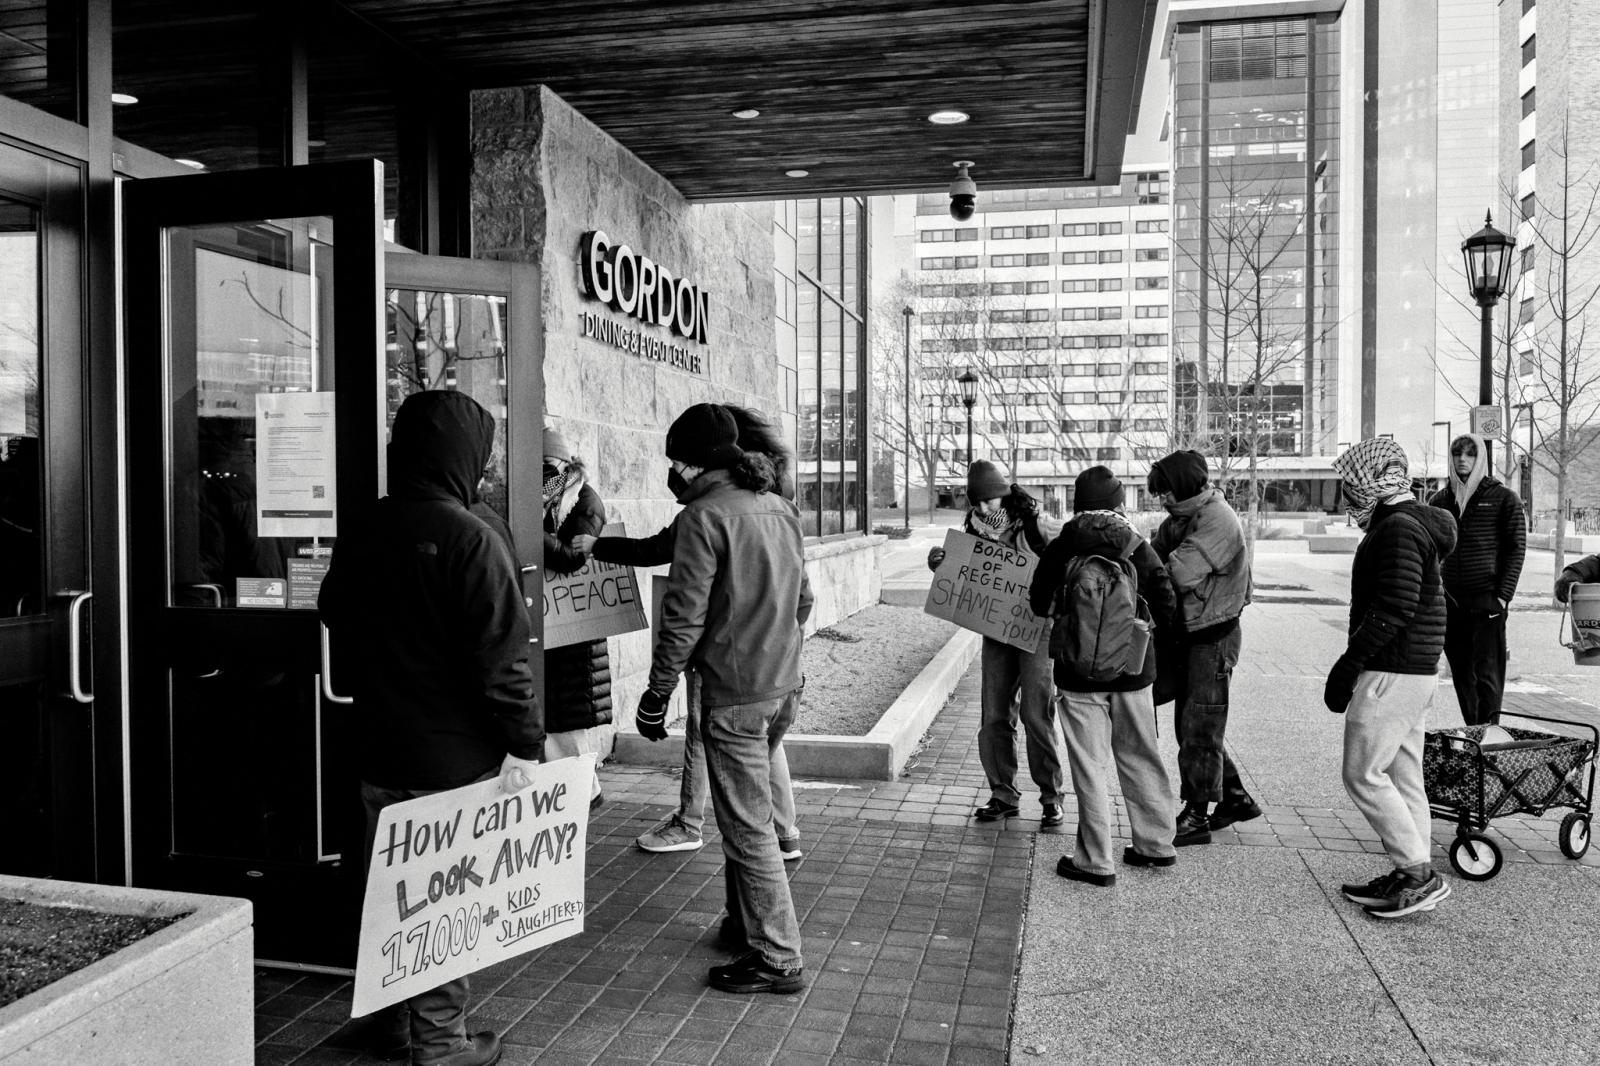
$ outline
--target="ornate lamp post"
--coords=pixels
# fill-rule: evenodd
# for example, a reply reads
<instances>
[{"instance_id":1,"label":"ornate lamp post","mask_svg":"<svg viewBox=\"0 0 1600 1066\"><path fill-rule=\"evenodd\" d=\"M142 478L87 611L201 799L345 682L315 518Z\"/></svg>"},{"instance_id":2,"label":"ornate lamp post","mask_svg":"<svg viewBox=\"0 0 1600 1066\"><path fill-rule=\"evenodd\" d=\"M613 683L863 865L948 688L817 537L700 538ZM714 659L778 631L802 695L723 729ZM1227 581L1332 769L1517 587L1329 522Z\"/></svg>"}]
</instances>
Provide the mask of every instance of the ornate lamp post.
<instances>
[{"instance_id":1,"label":"ornate lamp post","mask_svg":"<svg viewBox=\"0 0 1600 1066\"><path fill-rule=\"evenodd\" d=\"M905 433L905 450L904 467L905 471L904 528L910 531L909 515L911 487L911 377L910 336L912 319L915 313L913 308L908 305L901 310L904 317L904 332L905 388L904 403Z\"/></svg>"},{"instance_id":2,"label":"ornate lamp post","mask_svg":"<svg viewBox=\"0 0 1600 1066\"><path fill-rule=\"evenodd\" d=\"M972 413L977 397L978 377L969 366L957 380L961 388L962 402L966 410L966 460L969 465L974 461L973 452L973 432Z\"/></svg>"},{"instance_id":3,"label":"ornate lamp post","mask_svg":"<svg viewBox=\"0 0 1600 1066\"><path fill-rule=\"evenodd\" d=\"M1493 405L1492 336L1492 310L1507 289L1516 241L1492 226L1491 217L1487 211L1484 228L1466 239L1462 246L1463 259L1471 295L1481 310L1479 406ZM1486 459L1489 470L1493 470L1492 443L1486 439Z\"/></svg>"}]
</instances>

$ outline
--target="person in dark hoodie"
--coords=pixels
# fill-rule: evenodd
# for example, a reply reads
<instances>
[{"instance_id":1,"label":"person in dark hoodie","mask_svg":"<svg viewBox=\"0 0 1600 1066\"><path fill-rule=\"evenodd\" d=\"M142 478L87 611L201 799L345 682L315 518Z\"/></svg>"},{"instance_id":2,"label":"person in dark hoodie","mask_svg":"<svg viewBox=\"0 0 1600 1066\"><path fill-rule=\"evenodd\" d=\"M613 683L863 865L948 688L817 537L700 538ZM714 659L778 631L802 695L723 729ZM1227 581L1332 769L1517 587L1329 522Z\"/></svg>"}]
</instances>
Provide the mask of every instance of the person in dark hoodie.
<instances>
[{"instance_id":1,"label":"person in dark hoodie","mask_svg":"<svg viewBox=\"0 0 1600 1066\"><path fill-rule=\"evenodd\" d=\"M470 397L455 391L427 391L407 397L397 412L388 449L388 494L359 528L341 529L319 597L319 613L338 644L353 702L359 736L361 793L367 816L366 856L370 858L379 810L389 804L499 776L506 791L519 791L543 755L544 726L529 661L531 629L512 556L496 531L469 510L492 449L494 418ZM492 1032L466 1033L469 980L461 977L385 1011L371 1030L370 1041L391 1053L409 1046L414 1066L486 1066L500 1060L499 1038Z\"/></svg>"},{"instance_id":2,"label":"person in dark hoodie","mask_svg":"<svg viewBox=\"0 0 1600 1066\"><path fill-rule=\"evenodd\" d=\"M1161 678L1160 686L1174 697L1181 801L1185 804L1177 819L1175 845L1181 846L1210 843L1212 830L1260 816L1261 810L1245 787L1224 742L1229 706L1229 683L1243 643L1239 616L1250 599L1250 564L1240 519L1218 489L1209 487L1206 457L1193 451L1175 451L1154 464L1147 484L1169 513L1151 543L1163 561L1177 595L1178 612L1161 665L1171 676Z\"/></svg>"},{"instance_id":3,"label":"person in dark hoodie","mask_svg":"<svg viewBox=\"0 0 1600 1066\"><path fill-rule=\"evenodd\" d=\"M992 795L972 813L977 821L1000 820L1018 815L1016 735L1020 711L1030 774L1041 795L1041 828L1051 828L1064 824L1064 780L1055 730L1048 619L1044 622L1038 646L1032 653L985 635L982 642L981 665L979 756ZM981 459L969 466L967 496L970 504L962 531L1027 554L1038 555L1044 551L1054 531L1051 521L1041 515L1038 500L1015 484L1009 485L993 463ZM942 546L931 548L927 561L930 570L937 570L947 554Z\"/></svg>"},{"instance_id":4,"label":"person in dark hoodie","mask_svg":"<svg viewBox=\"0 0 1600 1066\"><path fill-rule=\"evenodd\" d=\"M1446 611L1441 564L1455 546L1456 523L1444 510L1420 504L1412 496L1406 454L1399 444L1386 437L1360 441L1335 459L1333 466L1342 480L1349 515L1365 533L1353 559L1348 646L1329 672L1323 699L1331 712L1344 713L1343 779L1348 794L1377 833L1394 867L1366 884L1343 884L1342 893L1376 918L1395 918L1432 909L1452 891L1431 866L1431 816L1422 767L1426 720L1437 690L1437 665L1445 643Z\"/></svg>"},{"instance_id":5,"label":"person in dark hoodie","mask_svg":"<svg viewBox=\"0 0 1600 1066\"><path fill-rule=\"evenodd\" d=\"M731 964L710 968L710 986L729 993L796 993L803 988L800 931L773 824L771 761L798 709L803 682L799 669L804 624L814 601L805 573L802 530L796 506L775 492L777 476L770 458L738 448L738 428L731 413L722 405L702 403L684 410L668 430L664 451L671 464L667 483L683 507L673 524L673 557L662 601L648 684L635 718L641 736L664 738L667 707L680 676L691 664L701 676L701 729L714 809L723 840L728 913L721 930L722 941L743 951Z\"/></svg>"},{"instance_id":6,"label":"person in dark hoodie","mask_svg":"<svg viewBox=\"0 0 1600 1066\"><path fill-rule=\"evenodd\" d=\"M1104 887L1116 882L1111 852L1111 816L1105 765L1114 759L1133 842L1123 853L1124 864L1167 868L1175 864L1172 788L1157 748L1152 688L1155 677L1155 646L1150 642L1140 669L1109 681L1094 681L1078 675L1066 661L1056 659L1053 678L1059 691L1073 785L1078 801L1078 823L1074 853L1058 860L1057 874L1065 878ZM1124 518L1124 487L1106 466L1091 466L1075 479L1074 515L1043 554L1030 589L1030 605L1036 616L1049 617L1057 591L1064 585L1068 564L1079 556L1128 557L1138 576L1138 595L1144 599L1158 632L1171 624L1176 602L1168 575L1158 555Z\"/></svg>"},{"instance_id":7,"label":"person in dark hoodie","mask_svg":"<svg viewBox=\"0 0 1600 1066\"><path fill-rule=\"evenodd\" d=\"M545 650L545 679L546 757L551 760L589 753L599 756L604 726L612 721L611 673L607 639L602 638ZM578 545L578 537L599 537L607 521L605 505L588 481L586 466L559 432L547 426L543 434L544 450L542 497L543 505L544 564L548 572L559 575L574 574L586 564L586 553ZM590 799L591 809L603 801L598 771L591 782Z\"/></svg>"},{"instance_id":8,"label":"person in dark hoodie","mask_svg":"<svg viewBox=\"0 0 1600 1066\"><path fill-rule=\"evenodd\" d=\"M1507 657L1507 613L1518 583L1526 551L1526 517L1517 496L1487 471L1487 450L1482 436L1461 434L1451 442L1449 484L1431 497L1429 503L1450 513L1457 521L1457 547L1443 563L1442 575L1447 596L1447 629L1444 651L1464 721L1468 726L1497 723L1503 698Z\"/></svg>"}]
</instances>

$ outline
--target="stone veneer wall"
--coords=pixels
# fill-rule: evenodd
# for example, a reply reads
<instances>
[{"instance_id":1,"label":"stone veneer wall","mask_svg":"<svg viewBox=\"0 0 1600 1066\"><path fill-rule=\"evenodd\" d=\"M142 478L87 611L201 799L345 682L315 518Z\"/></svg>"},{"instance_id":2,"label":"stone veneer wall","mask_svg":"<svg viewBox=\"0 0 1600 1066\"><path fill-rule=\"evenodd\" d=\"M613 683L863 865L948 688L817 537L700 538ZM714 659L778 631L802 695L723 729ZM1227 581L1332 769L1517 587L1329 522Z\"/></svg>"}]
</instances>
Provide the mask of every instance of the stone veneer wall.
<instances>
[{"instance_id":1,"label":"stone veneer wall","mask_svg":"<svg viewBox=\"0 0 1600 1066\"><path fill-rule=\"evenodd\" d=\"M690 204L674 187L550 90L537 88L475 91L472 102L472 212L474 256L539 263L541 267L546 424L560 430L588 465L591 482L604 500L611 520L625 522L631 535L650 535L670 522L677 508L664 484L668 467L662 448L667 427L682 410L697 402L730 402L762 409L793 431L793 413L787 377L775 351L775 315L773 209L769 204ZM581 295L578 254L580 235L596 228L710 293L708 343L704 347L638 323ZM827 566L807 565L819 595L818 624L827 625L878 587L875 537L853 541L854 552L813 544L807 554L828 554ZM584 310L702 352L704 372L698 375L644 359L577 333ZM638 633L610 641L615 725L631 724L651 659L648 634ZM643 601L652 605L652 572L641 572Z\"/></svg>"}]
</instances>

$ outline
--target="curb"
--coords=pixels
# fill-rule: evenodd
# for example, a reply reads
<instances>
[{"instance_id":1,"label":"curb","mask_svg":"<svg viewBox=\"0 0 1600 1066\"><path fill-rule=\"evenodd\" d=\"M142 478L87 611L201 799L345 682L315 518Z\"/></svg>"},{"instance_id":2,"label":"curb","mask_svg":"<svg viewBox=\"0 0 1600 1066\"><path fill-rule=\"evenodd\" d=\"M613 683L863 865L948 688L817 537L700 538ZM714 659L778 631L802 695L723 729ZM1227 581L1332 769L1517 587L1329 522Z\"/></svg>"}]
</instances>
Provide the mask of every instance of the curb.
<instances>
[{"instance_id":1,"label":"curb","mask_svg":"<svg viewBox=\"0 0 1600 1066\"><path fill-rule=\"evenodd\" d=\"M864 736L786 734L784 748L792 776L817 779L896 780L929 726L978 654L983 638L976 632L960 629L938 652L889 707L875 726ZM683 730L673 729L664 742L652 743L634 732L618 732L612 758L620 764L674 768L682 765Z\"/></svg>"}]
</instances>

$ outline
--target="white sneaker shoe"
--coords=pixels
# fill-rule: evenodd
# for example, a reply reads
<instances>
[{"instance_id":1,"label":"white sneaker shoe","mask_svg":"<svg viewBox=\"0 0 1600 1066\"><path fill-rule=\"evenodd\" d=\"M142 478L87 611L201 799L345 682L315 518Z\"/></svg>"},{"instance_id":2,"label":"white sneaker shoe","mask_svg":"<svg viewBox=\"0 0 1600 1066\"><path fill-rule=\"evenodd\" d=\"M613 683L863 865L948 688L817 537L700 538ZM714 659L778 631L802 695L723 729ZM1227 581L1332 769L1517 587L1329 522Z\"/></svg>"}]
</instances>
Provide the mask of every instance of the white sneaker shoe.
<instances>
[{"instance_id":1,"label":"white sneaker shoe","mask_svg":"<svg viewBox=\"0 0 1600 1066\"><path fill-rule=\"evenodd\" d=\"M670 815L653 829L637 838L636 842L638 847L647 852L662 853L697 850L704 844L701 835L690 831L679 821L676 813Z\"/></svg>"},{"instance_id":2,"label":"white sneaker shoe","mask_svg":"<svg viewBox=\"0 0 1600 1066\"><path fill-rule=\"evenodd\" d=\"M780 839L778 843L781 857L786 862L798 860L803 854L798 837L786 840Z\"/></svg>"}]
</instances>

